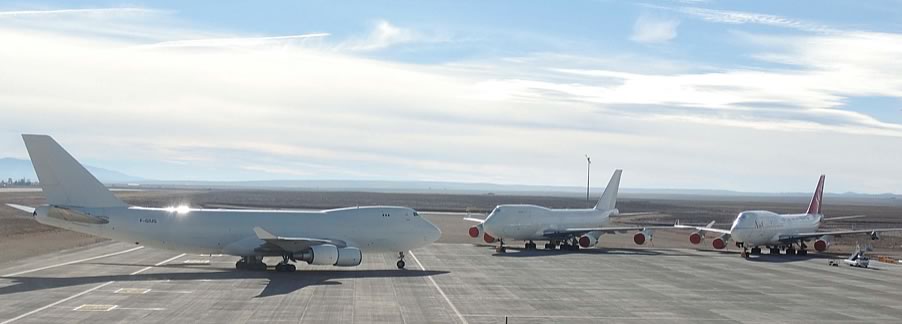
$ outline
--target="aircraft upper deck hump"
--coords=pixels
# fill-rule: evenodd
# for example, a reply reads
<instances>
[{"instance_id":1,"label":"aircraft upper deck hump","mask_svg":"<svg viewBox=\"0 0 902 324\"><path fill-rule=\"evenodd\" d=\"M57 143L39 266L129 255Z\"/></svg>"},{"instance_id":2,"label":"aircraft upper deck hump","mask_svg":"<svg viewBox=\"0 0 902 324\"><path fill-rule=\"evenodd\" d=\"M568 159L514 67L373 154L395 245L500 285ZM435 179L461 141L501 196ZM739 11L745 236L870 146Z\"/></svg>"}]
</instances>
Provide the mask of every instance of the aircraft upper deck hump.
<instances>
[{"instance_id":1,"label":"aircraft upper deck hump","mask_svg":"<svg viewBox=\"0 0 902 324\"><path fill-rule=\"evenodd\" d=\"M810 203L806 213L813 215L820 214L822 213L821 208L823 195L823 191L825 179L825 175L821 175L818 183L813 197Z\"/></svg>"},{"instance_id":2,"label":"aircraft upper deck hump","mask_svg":"<svg viewBox=\"0 0 902 324\"><path fill-rule=\"evenodd\" d=\"M93 208L122 207L128 206L116 197L101 183L92 175L73 157L67 152L50 136L42 135L22 134L23 139L43 191L50 205Z\"/></svg>"}]
</instances>

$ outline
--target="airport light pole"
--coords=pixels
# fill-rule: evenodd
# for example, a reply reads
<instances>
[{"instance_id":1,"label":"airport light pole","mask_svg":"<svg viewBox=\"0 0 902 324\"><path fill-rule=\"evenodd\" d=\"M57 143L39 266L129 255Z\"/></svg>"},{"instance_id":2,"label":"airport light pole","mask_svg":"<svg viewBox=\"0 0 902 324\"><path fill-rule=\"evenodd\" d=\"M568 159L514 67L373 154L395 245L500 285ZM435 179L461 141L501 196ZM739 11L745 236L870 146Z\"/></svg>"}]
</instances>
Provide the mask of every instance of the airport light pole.
<instances>
[{"instance_id":1,"label":"airport light pole","mask_svg":"<svg viewBox=\"0 0 902 324\"><path fill-rule=\"evenodd\" d=\"M587 182L586 197L587 207L590 207L591 204L589 199L590 181L590 172L591 160L587 153L585 156L587 161Z\"/></svg>"}]
</instances>

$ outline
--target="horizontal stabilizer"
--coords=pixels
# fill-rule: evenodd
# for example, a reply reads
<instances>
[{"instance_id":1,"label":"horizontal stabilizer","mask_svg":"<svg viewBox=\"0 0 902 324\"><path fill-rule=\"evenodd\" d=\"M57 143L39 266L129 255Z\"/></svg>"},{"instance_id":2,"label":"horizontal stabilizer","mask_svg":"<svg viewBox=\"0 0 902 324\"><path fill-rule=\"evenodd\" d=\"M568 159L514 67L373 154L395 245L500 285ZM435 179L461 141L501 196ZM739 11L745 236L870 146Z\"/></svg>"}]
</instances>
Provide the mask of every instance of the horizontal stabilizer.
<instances>
[{"instance_id":1,"label":"horizontal stabilizer","mask_svg":"<svg viewBox=\"0 0 902 324\"><path fill-rule=\"evenodd\" d=\"M849 216L827 217L823 218L823 221L833 221L840 220L853 219L866 217L868 215L851 215Z\"/></svg>"},{"instance_id":2,"label":"horizontal stabilizer","mask_svg":"<svg viewBox=\"0 0 902 324\"><path fill-rule=\"evenodd\" d=\"M35 210L35 208L27 206L15 204L6 204L7 206L26 212L30 214L34 214Z\"/></svg>"}]
</instances>

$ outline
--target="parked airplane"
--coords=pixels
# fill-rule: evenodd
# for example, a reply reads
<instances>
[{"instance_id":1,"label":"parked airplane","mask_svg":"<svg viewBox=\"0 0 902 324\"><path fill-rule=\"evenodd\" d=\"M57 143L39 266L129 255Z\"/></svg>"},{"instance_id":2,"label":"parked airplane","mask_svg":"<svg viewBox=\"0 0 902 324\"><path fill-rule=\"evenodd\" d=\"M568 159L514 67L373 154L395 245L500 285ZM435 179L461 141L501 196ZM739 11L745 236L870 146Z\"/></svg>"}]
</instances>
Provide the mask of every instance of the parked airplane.
<instances>
[{"instance_id":1,"label":"parked airplane","mask_svg":"<svg viewBox=\"0 0 902 324\"><path fill-rule=\"evenodd\" d=\"M30 213L41 223L70 230L137 244L192 253L233 255L242 257L236 264L236 269L267 270L263 257L278 256L283 260L274 267L278 271L292 272L297 268L291 262L303 261L316 265L357 266L362 262L362 252L399 252L398 268L405 268L404 251L427 245L437 240L441 234L439 229L412 209L404 207L382 206L356 207L317 211L279 210L243 210L197 209L185 207L153 208L130 206L117 198L55 141L47 135L22 135L48 204L36 208L11 204L10 206Z\"/></svg>"},{"instance_id":2,"label":"parked airplane","mask_svg":"<svg viewBox=\"0 0 902 324\"><path fill-rule=\"evenodd\" d=\"M770 254L780 254L782 249L788 255L806 255L808 246L806 242L814 240L814 249L819 252L825 251L831 244L833 238L846 235L857 234L869 234L872 240L879 239L879 232L902 231L902 228L868 229L861 230L817 231L822 223L826 221L864 217L864 215L846 216L828 218L824 217L821 209L825 176L821 175L813 197L806 212L801 214L779 214L769 211L754 210L740 212L729 230L713 228L714 221L703 227L697 227L682 225L675 225L675 227L692 229L697 230L690 235L689 239L692 244L700 244L704 239L704 232L711 232L720 235L711 242L715 249L724 249L731 238L742 250L742 257L761 254L761 246L768 246Z\"/></svg>"},{"instance_id":3,"label":"parked airplane","mask_svg":"<svg viewBox=\"0 0 902 324\"><path fill-rule=\"evenodd\" d=\"M473 238L482 237L486 243L500 242L497 251L502 253L506 250L504 240L521 240L528 241L525 245L525 249L536 249L536 241L548 241L544 249L553 250L559 245L562 250L577 250L581 247L586 248L597 245L602 234L632 231L638 231L634 236L634 242L640 245L651 240L654 228L672 228L672 226L661 226L639 227L634 226L620 227L606 227L611 216L623 215L615 208L622 170L616 170L612 176L600 199L592 209L554 209L533 205L499 205L484 219L472 218L468 217L463 220L480 223L469 228L469 235ZM628 215L646 214L648 213L631 213Z\"/></svg>"}]
</instances>

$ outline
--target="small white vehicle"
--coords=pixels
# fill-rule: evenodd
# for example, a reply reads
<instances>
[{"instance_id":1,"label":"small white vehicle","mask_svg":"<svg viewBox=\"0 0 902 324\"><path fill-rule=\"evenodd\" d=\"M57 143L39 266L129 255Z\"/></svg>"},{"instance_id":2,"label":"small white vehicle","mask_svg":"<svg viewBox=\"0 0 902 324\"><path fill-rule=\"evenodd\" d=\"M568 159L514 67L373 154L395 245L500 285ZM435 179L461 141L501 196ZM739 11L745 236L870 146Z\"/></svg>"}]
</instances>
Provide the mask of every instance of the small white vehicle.
<instances>
[{"instance_id":1,"label":"small white vehicle","mask_svg":"<svg viewBox=\"0 0 902 324\"><path fill-rule=\"evenodd\" d=\"M864 255L866 251L870 250L870 248L866 247L863 249L859 246L855 253L848 258L842 261L852 267L868 268L869 263L869 258Z\"/></svg>"}]
</instances>

